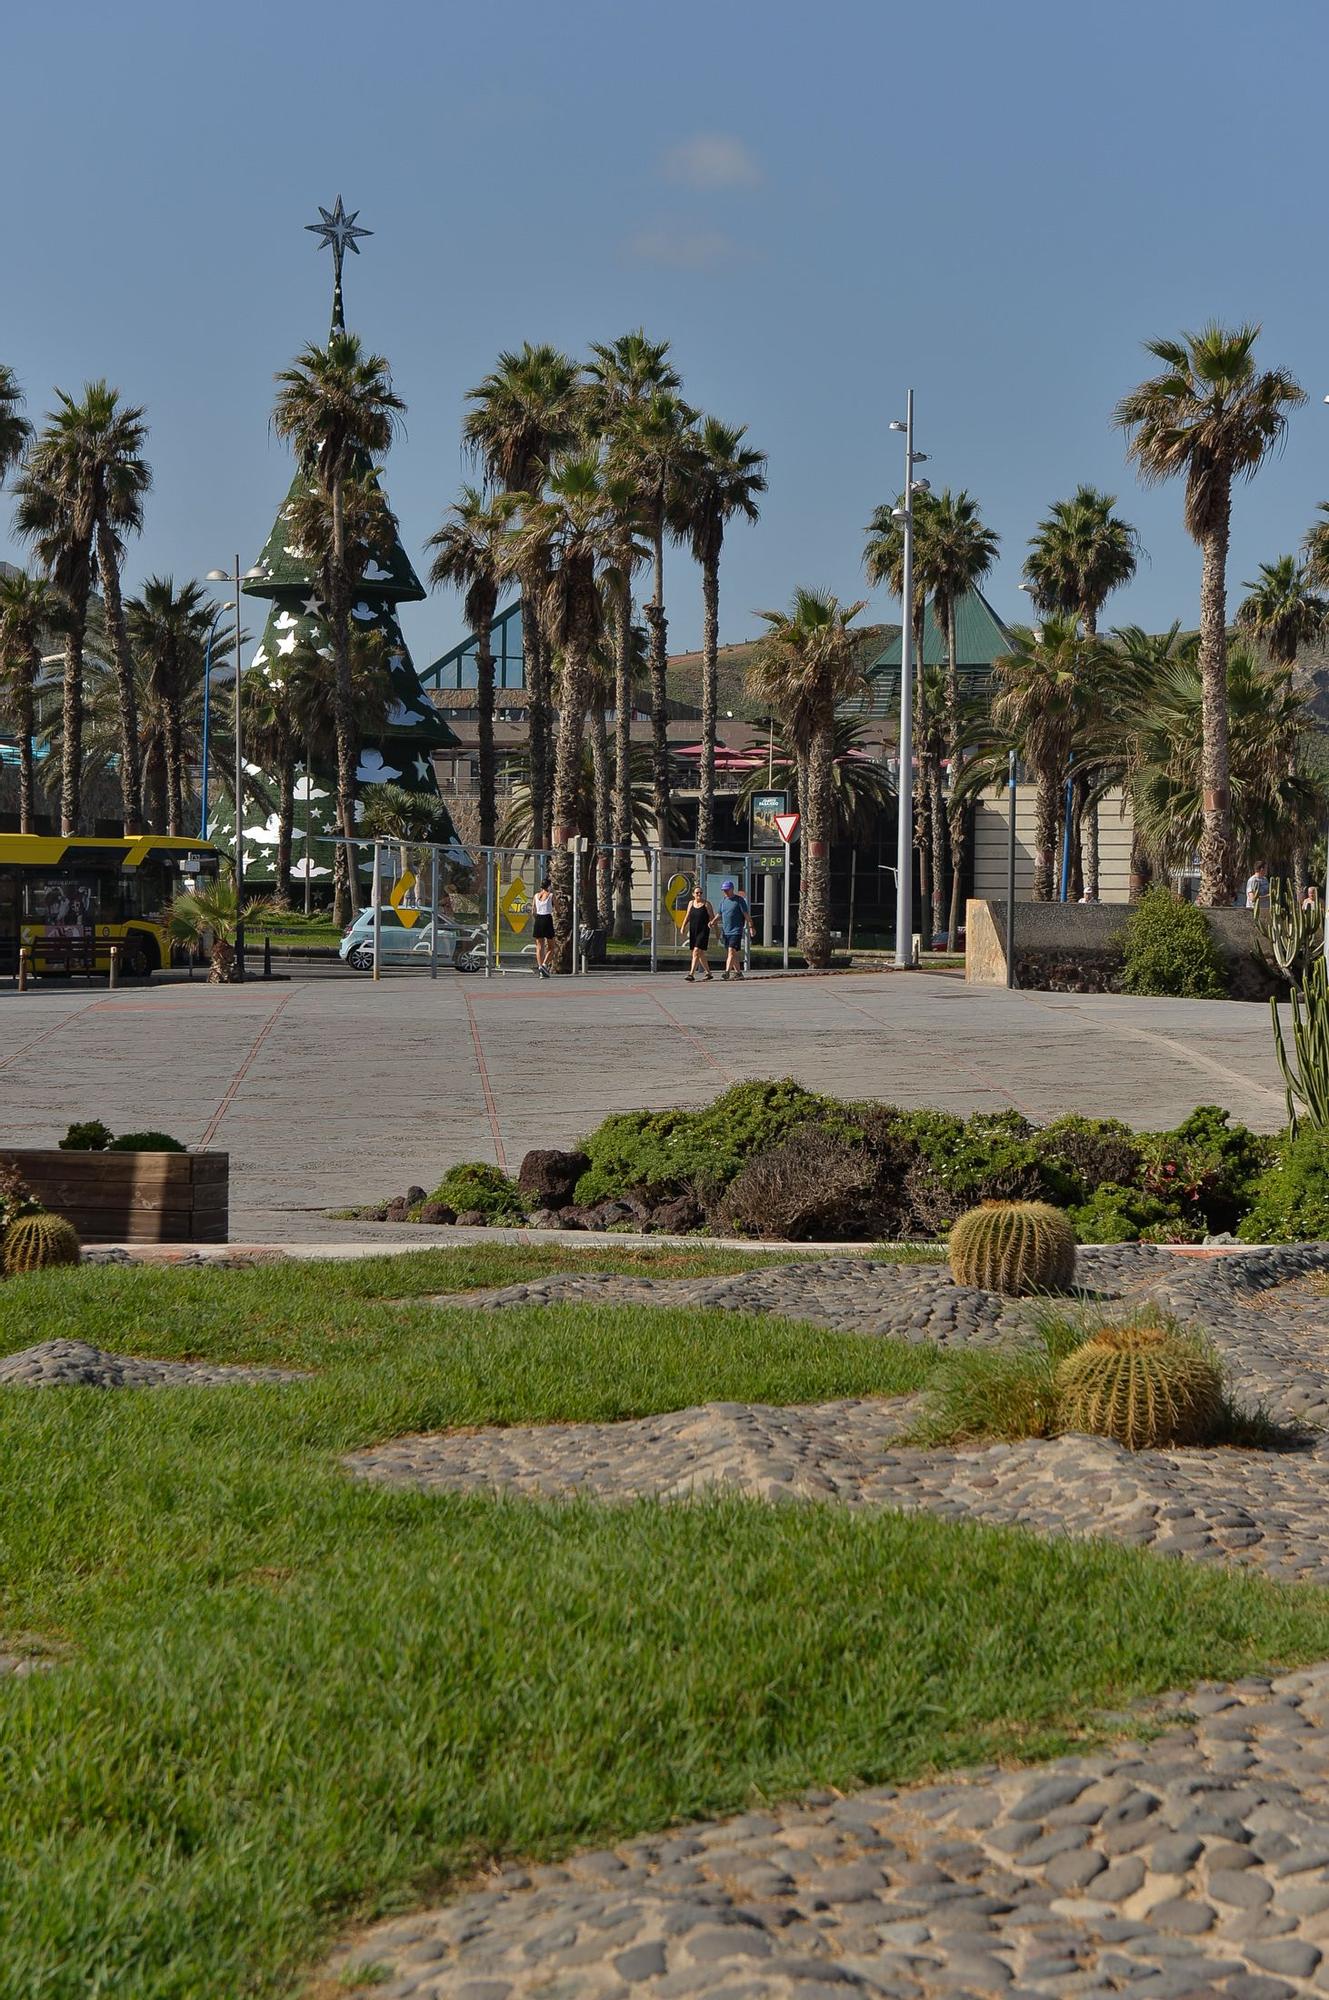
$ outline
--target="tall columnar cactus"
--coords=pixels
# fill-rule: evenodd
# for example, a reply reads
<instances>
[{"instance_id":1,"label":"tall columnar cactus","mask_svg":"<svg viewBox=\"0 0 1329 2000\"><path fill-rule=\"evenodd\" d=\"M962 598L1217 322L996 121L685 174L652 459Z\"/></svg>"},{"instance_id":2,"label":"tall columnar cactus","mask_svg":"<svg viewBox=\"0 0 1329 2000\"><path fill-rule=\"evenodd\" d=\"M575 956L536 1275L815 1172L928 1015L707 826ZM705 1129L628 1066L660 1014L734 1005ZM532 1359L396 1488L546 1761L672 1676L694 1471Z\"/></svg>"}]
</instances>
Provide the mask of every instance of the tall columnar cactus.
<instances>
[{"instance_id":1,"label":"tall columnar cactus","mask_svg":"<svg viewBox=\"0 0 1329 2000\"><path fill-rule=\"evenodd\" d=\"M20 1218L10 1224L4 1236L2 1249L4 1273L8 1276L17 1276L50 1266L77 1264L81 1257L80 1240L72 1225L63 1217L46 1211L40 1211Z\"/></svg>"},{"instance_id":2,"label":"tall columnar cactus","mask_svg":"<svg viewBox=\"0 0 1329 2000\"><path fill-rule=\"evenodd\" d=\"M966 1214L953 1223L949 1237L949 1259L955 1282L1016 1296L1068 1290L1074 1276L1076 1249L1074 1232L1062 1211L1042 1202L992 1202Z\"/></svg>"},{"instance_id":3,"label":"tall columnar cactus","mask_svg":"<svg viewBox=\"0 0 1329 2000\"><path fill-rule=\"evenodd\" d=\"M1200 1443L1213 1436L1223 1409L1223 1381L1219 1364L1199 1342L1159 1327L1104 1328L1063 1360L1054 1372L1058 1429L1108 1437L1133 1450Z\"/></svg>"},{"instance_id":4,"label":"tall columnar cactus","mask_svg":"<svg viewBox=\"0 0 1329 2000\"><path fill-rule=\"evenodd\" d=\"M1286 1049L1276 996L1270 1000L1276 1055L1284 1081L1290 1128L1294 1137L1302 1120L1319 1129L1329 1128L1329 974L1322 954L1304 972L1300 988L1295 984L1291 987L1292 1038L1295 1057L1295 1067Z\"/></svg>"}]
</instances>

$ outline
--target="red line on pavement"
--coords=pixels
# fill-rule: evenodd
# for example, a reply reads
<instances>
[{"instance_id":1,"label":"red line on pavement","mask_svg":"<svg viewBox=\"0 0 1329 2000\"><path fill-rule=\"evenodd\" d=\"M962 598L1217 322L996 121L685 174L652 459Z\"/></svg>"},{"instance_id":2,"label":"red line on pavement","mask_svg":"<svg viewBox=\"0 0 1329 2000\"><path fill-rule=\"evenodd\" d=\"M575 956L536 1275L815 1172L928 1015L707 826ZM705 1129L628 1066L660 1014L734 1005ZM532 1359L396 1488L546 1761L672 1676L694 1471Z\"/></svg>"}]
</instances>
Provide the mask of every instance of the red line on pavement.
<instances>
[{"instance_id":1,"label":"red line on pavement","mask_svg":"<svg viewBox=\"0 0 1329 2000\"><path fill-rule=\"evenodd\" d=\"M80 1018L93 1008L103 1003L93 999L82 1007L67 1015L22 1045L12 1053L0 1060L0 1070L17 1061L30 1050L57 1033L70 1023Z\"/></svg>"},{"instance_id":2,"label":"red line on pavement","mask_svg":"<svg viewBox=\"0 0 1329 2000\"><path fill-rule=\"evenodd\" d=\"M255 1038L199 1142L199 1150L206 1148L216 1133L255 1057L281 1014L302 989L294 985L277 1005Z\"/></svg>"},{"instance_id":3,"label":"red line on pavement","mask_svg":"<svg viewBox=\"0 0 1329 2000\"><path fill-rule=\"evenodd\" d=\"M489 1079L471 995L467 992L464 996L467 1009L475 1055L496 1158L496 1163L501 1170L506 1171L506 1159L496 1103Z\"/></svg>"},{"instance_id":4,"label":"red line on pavement","mask_svg":"<svg viewBox=\"0 0 1329 2000\"><path fill-rule=\"evenodd\" d=\"M662 1014L698 1051L706 1062L716 1069L728 1084L734 1084L738 1079L726 1067L715 1058L698 1037L668 1009L655 993L651 992L649 996Z\"/></svg>"}]
</instances>

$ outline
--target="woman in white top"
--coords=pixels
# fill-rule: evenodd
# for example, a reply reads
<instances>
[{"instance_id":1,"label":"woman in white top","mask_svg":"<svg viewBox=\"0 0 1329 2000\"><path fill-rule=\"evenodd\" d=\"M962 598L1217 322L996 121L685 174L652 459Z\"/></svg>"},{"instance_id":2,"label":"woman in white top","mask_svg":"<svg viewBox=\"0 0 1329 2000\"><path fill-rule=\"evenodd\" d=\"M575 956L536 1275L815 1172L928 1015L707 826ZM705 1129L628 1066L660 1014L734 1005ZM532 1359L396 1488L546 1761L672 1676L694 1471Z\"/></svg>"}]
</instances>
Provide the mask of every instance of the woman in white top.
<instances>
[{"instance_id":1,"label":"woman in white top","mask_svg":"<svg viewBox=\"0 0 1329 2000\"><path fill-rule=\"evenodd\" d=\"M531 899L534 916L533 935L535 946L537 976L547 978L551 976L550 962L555 934L553 897L549 878L545 878L540 888Z\"/></svg>"}]
</instances>

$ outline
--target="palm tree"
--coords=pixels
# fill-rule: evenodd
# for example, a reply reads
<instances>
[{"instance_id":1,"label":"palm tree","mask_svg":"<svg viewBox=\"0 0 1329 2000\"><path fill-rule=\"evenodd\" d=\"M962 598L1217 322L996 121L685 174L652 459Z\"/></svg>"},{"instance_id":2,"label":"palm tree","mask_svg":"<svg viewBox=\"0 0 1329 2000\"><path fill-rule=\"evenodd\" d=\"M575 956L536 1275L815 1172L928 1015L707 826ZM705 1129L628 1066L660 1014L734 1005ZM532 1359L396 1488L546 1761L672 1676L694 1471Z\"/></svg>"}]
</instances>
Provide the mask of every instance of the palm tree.
<instances>
[{"instance_id":1,"label":"palm tree","mask_svg":"<svg viewBox=\"0 0 1329 2000\"><path fill-rule=\"evenodd\" d=\"M1200 845L1201 901L1212 906L1230 901L1236 885L1232 838L1226 671L1226 573L1233 480L1251 477L1285 434L1288 411L1306 399L1292 375L1280 369L1257 373L1253 351L1260 327L1247 324L1233 332L1211 322L1198 332L1146 343L1146 350L1164 364L1162 372L1137 386L1118 403L1116 421L1130 436L1128 450L1146 484L1182 474L1186 481L1184 523L1202 552L1199 661L1202 686L1204 830Z\"/></svg>"},{"instance_id":2,"label":"palm tree","mask_svg":"<svg viewBox=\"0 0 1329 2000\"><path fill-rule=\"evenodd\" d=\"M643 527L653 555L653 595L643 609L648 628L652 727L654 811L658 827L669 823L670 775L667 728L667 623L664 601L664 546L667 533L677 530L685 492L697 472L698 447L692 427L697 415L673 390L661 390L625 407L611 442L611 463L634 481L639 493Z\"/></svg>"},{"instance_id":3,"label":"palm tree","mask_svg":"<svg viewBox=\"0 0 1329 2000\"><path fill-rule=\"evenodd\" d=\"M306 819L306 863L309 858L310 789L313 770L335 759L337 742L335 686L328 674L325 654L306 642L297 645L292 655L283 662L293 735L303 748ZM386 635L380 628L352 633L350 655L352 694L352 736L357 743L379 737L393 696ZM312 879L306 866L304 878L306 912L311 906ZM295 803L292 799L292 835Z\"/></svg>"},{"instance_id":4,"label":"palm tree","mask_svg":"<svg viewBox=\"0 0 1329 2000\"><path fill-rule=\"evenodd\" d=\"M328 511L328 543L319 553L324 559L328 625L334 660L338 815L343 840L354 840L356 746L353 733L350 606L361 565L352 561L346 514L346 489L357 472L364 487L374 485L368 466L388 451L404 402L392 391L385 357L365 351L356 335L333 331L326 347L307 345L292 368L281 372L273 422L279 435L292 441L301 471ZM350 917L352 874L348 847L338 849L334 918L343 925Z\"/></svg>"},{"instance_id":5,"label":"palm tree","mask_svg":"<svg viewBox=\"0 0 1329 2000\"><path fill-rule=\"evenodd\" d=\"M1109 594L1132 580L1138 566L1139 542L1135 528L1113 512L1117 498L1082 483L1070 499L1054 503L1031 539L1025 569L1035 607L1044 615L1078 615L1087 637L1097 636L1097 619Z\"/></svg>"},{"instance_id":6,"label":"palm tree","mask_svg":"<svg viewBox=\"0 0 1329 2000\"><path fill-rule=\"evenodd\" d=\"M78 773L81 757L82 663L94 550L104 598L107 627L117 678L120 718L120 782L125 831L139 831L141 786L135 681L120 589L120 568L124 534L142 527L142 499L150 484L150 473L141 455L146 434L141 407L121 406L118 392L101 379L85 386L81 402L57 389L58 409L48 417L32 446L19 484L18 528L33 543L49 575L67 600L61 831L76 832L80 807Z\"/></svg>"},{"instance_id":7,"label":"palm tree","mask_svg":"<svg viewBox=\"0 0 1329 2000\"><path fill-rule=\"evenodd\" d=\"M800 892L800 946L810 966L825 967L830 960L830 842L833 819L833 763L837 705L863 689L864 680L855 634L848 629L864 603L843 607L833 595L799 588L788 611L765 611L760 614L770 628L749 671L749 693L782 718L796 754L806 757L806 782L801 792L803 852Z\"/></svg>"},{"instance_id":8,"label":"palm tree","mask_svg":"<svg viewBox=\"0 0 1329 2000\"><path fill-rule=\"evenodd\" d=\"M232 983L237 979L235 945L241 913L233 872L223 872L215 882L200 882L195 889L178 895L167 912L166 921L171 940L193 951L206 948L210 957L209 983ZM259 905L252 903L245 906L243 913L246 918L258 912Z\"/></svg>"},{"instance_id":9,"label":"palm tree","mask_svg":"<svg viewBox=\"0 0 1329 2000\"><path fill-rule=\"evenodd\" d=\"M1089 670L1098 647L1081 636L1075 617L1048 618L1040 636L1027 626L1012 628L1013 651L995 664L991 710L993 726L1033 772L1037 791L1034 879L1035 901L1052 900L1061 790L1075 737L1077 681Z\"/></svg>"},{"instance_id":10,"label":"palm tree","mask_svg":"<svg viewBox=\"0 0 1329 2000\"><path fill-rule=\"evenodd\" d=\"M1263 668L1245 647L1234 646L1227 660L1234 835L1245 857L1287 863L1323 830L1329 798L1325 774L1303 756L1308 717L1289 664ZM1205 820L1201 718L1204 701L1203 678L1193 651L1183 651L1142 690L1138 725L1140 748L1132 783L1137 823L1146 848L1160 866L1186 868L1202 836Z\"/></svg>"},{"instance_id":11,"label":"palm tree","mask_svg":"<svg viewBox=\"0 0 1329 2000\"><path fill-rule=\"evenodd\" d=\"M572 935L572 873L575 861L568 844L576 835L585 717L590 697L592 656L601 636L602 604L595 573L603 542L611 527L613 510L601 465L594 454L558 459L550 471L544 495L520 495L520 523L512 535L507 560L515 574L540 572L545 579L539 611L540 626L552 652L561 657L558 737L554 772L551 876L554 896L556 970L569 970L575 941Z\"/></svg>"},{"instance_id":12,"label":"palm tree","mask_svg":"<svg viewBox=\"0 0 1329 2000\"><path fill-rule=\"evenodd\" d=\"M1307 566L1286 554L1273 563L1260 565L1258 581L1243 585L1249 593L1236 612L1235 623L1264 645L1272 660L1281 665L1294 666L1299 652L1322 634L1329 612L1329 603L1311 587Z\"/></svg>"},{"instance_id":13,"label":"palm tree","mask_svg":"<svg viewBox=\"0 0 1329 2000\"><path fill-rule=\"evenodd\" d=\"M184 833L186 766L184 743L184 708L202 682L208 635L215 612L200 583L191 579L177 589L171 576L147 578L141 593L126 604L126 625L131 646L143 672L145 693L162 720L167 803L166 826L172 836ZM219 653L224 649L228 627L219 626L213 645Z\"/></svg>"},{"instance_id":14,"label":"palm tree","mask_svg":"<svg viewBox=\"0 0 1329 2000\"><path fill-rule=\"evenodd\" d=\"M0 363L0 483L20 461L32 436L32 427L21 414L23 397L12 368Z\"/></svg>"},{"instance_id":15,"label":"palm tree","mask_svg":"<svg viewBox=\"0 0 1329 2000\"><path fill-rule=\"evenodd\" d=\"M462 427L466 446L483 469L487 489L534 495L541 491L554 456L572 450L582 437L588 415L586 389L575 361L552 346L527 344L518 352L502 352L496 369L467 394L472 406ZM546 580L538 544L531 544L527 569L519 575L523 601L523 641L538 846L549 845L548 781L551 728L549 652L538 614Z\"/></svg>"},{"instance_id":16,"label":"palm tree","mask_svg":"<svg viewBox=\"0 0 1329 2000\"><path fill-rule=\"evenodd\" d=\"M703 612L702 686L702 750L697 831L697 850L704 853L713 843L719 632L719 562L727 523L739 513L754 523L758 517L757 495L766 492L766 456L743 445L747 427L728 427L712 417L705 417L697 433L697 458L679 498L678 518L702 572Z\"/></svg>"},{"instance_id":17,"label":"palm tree","mask_svg":"<svg viewBox=\"0 0 1329 2000\"><path fill-rule=\"evenodd\" d=\"M245 746L276 778L278 834L275 856L275 906L285 910L290 904L296 773L299 733L290 680L274 668L249 668L240 682Z\"/></svg>"},{"instance_id":18,"label":"palm tree","mask_svg":"<svg viewBox=\"0 0 1329 2000\"><path fill-rule=\"evenodd\" d=\"M34 704L36 683L41 669L41 639L56 624L60 605L54 589L46 580L18 572L0 577L0 694L12 709L19 739L20 833L35 832Z\"/></svg>"},{"instance_id":19,"label":"palm tree","mask_svg":"<svg viewBox=\"0 0 1329 2000\"><path fill-rule=\"evenodd\" d=\"M945 631L947 650L945 693L946 750L950 765L951 800L948 818L952 882L949 908L948 951L956 949L966 816L966 807L957 792L963 754L956 618L959 603L983 581L996 558L1000 537L983 524L976 502L964 489L953 495L948 487L933 499L927 515L926 577L932 589L934 614L939 628Z\"/></svg>"},{"instance_id":20,"label":"palm tree","mask_svg":"<svg viewBox=\"0 0 1329 2000\"><path fill-rule=\"evenodd\" d=\"M632 935L632 867L630 827L633 819L630 730L638 629L633 620L633 576L647 554L638 539L643 529L642 494L631 475L617 478L616 521L604 553L604 573L612 601L612 623L615 645L614 698L615 717L613 843L614 932L625 940ZM592 343L588 366L590 423L607 446L611 461L621 460L622 450L616 446L626 413L657 394L679 391L682 381L669 359L670 342L652 340L641 327L608 344Z\"/></svg>"},{"instance_id":21,"label":"palm tree","mask_svg":"<svg viewBox=\"0 0 1329 2000\"><path fill-rule=\"evenodd\" d=\"M506 539L513 512L512 497L504 495L488 505L476 487L465 485L460 498L426 546L436 551L430 571L431 583L452 585L463 592L464 618L476 642L479 766L479 825L481 846L493 847L496 833L494 719L494 660L491 631L497 609Z\"/></svg>"}]
</instances>

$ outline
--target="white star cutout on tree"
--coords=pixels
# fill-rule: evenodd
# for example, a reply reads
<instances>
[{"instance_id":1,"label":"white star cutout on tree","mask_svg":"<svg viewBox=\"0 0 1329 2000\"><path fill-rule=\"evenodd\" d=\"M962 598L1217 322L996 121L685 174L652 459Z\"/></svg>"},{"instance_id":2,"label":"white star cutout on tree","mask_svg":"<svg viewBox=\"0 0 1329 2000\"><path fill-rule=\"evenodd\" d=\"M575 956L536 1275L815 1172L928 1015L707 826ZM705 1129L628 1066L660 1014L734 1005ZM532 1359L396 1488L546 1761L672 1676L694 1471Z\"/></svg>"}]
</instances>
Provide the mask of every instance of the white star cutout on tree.
<instances>
[{"instance_id":1,"label":"white star cutout on tree","mask_svg":"<svg viewBox=\"0 0 1329 2000\"><path fill-rule=\"evenodd\" d=\"M323 609L323 602L315 593L303 602L303 611L305 615L312 617L321 616Z\"/></svg>"},{"instance_id":2,"label":"white star cutout on tree","mask_svg":"<svg viewBox=\"0 0 1329 2000\"><path fill-rule=\"evenodd\" d=\"M429 764L423 755L418 755L415 760L415 770L418 777L422 782L426 781L429 775Z\"/></svg>"},{"instance_id":3,"label":"white star cutout on tree","mask_svg":"<svg viewBox=\"0 0 1329 2000\"><path fill-rule=\"evenodd\" d=\"M292 632L280 640L277 651L279 655L286 655L293 654L296 646L296 634Z\"/></svg>"}]
</instances>

